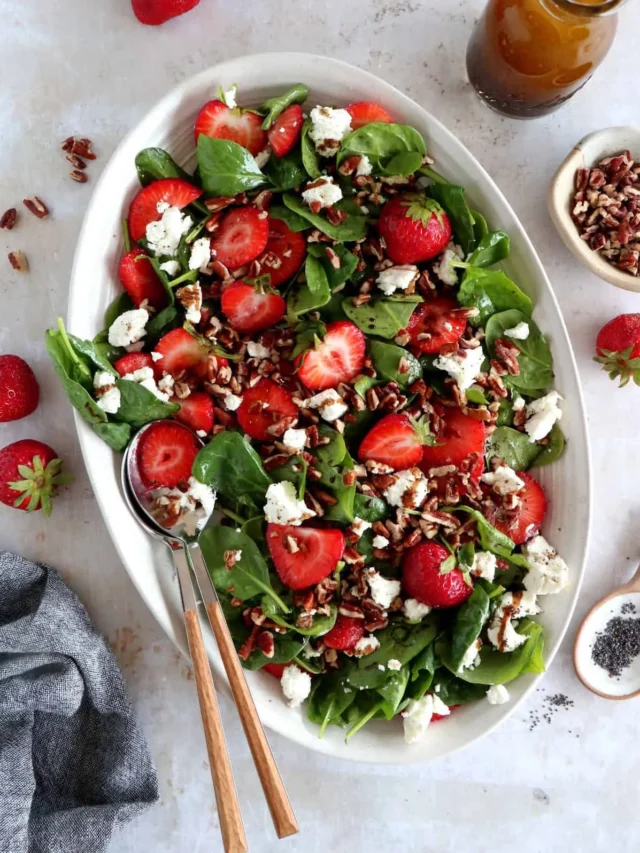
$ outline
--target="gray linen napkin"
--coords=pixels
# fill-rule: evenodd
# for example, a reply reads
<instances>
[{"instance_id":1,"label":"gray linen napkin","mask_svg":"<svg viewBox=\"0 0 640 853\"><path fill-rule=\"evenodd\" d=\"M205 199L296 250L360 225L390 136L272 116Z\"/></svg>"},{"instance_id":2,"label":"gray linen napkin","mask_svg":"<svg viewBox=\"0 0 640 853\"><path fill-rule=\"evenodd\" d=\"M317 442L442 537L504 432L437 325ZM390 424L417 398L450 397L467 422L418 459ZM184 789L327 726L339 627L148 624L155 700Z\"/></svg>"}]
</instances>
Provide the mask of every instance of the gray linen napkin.
<instances>
[{"instance_id":1,"label":"gray linen napkin","mask_svg":"<svg viewBox=\"0 0 640 853\"><path fill-rule=\"evenodd\" d=\"M142 732L127 695L122 675L107 643L92 627L85 609L55 569L46 565L39 565L5 551L0 551L0 853L100 853L108 845L113 829L141 813L158 799L156 773Z\"/></svg>"}]
</instances>

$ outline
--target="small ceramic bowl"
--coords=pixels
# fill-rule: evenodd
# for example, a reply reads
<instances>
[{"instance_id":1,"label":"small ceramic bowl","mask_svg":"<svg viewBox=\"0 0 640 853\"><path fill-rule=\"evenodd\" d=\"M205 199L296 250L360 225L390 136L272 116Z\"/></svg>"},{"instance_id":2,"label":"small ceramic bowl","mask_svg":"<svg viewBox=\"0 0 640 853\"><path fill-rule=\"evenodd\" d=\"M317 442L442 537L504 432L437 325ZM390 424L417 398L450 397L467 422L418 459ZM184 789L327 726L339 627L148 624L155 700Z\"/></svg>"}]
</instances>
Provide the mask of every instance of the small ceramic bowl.
<instances>
[{"instance_id":1,"label":"small ceramic bowl","mask_svg":"<svg viewBox=\"0 0 640 853\"><path fill-rule=\"evenodd\" d=\"M628 149L635 158L640 159L640 127L621 126L600 130L585 137L575 146L556 172L551 184L548 197L548 203L550 214L560 236L567 247L591 272L613 285L631 291L640 292L640 278L618 269L610 263L597 252L592 250L585 241L580 238L579 233L571 217L575 187L575 176L578 169L594 167L600 160Z\"/></svg>"}]
</instances>

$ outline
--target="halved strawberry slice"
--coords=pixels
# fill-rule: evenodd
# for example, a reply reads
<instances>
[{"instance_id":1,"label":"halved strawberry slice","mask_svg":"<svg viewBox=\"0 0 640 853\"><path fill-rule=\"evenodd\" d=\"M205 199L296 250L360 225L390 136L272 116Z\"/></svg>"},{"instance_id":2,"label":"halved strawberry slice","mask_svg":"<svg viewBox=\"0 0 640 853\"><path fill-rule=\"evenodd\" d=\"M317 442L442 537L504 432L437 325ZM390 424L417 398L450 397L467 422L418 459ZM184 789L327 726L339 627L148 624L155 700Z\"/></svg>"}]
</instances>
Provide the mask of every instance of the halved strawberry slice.
<instances>
[{"instance_id":1,"label":"halved strawberry slice","mask_svg":"<svg viewBox=\"0 0 640 853\"><path fill-rule=\"evenodd\" d=\"M349 617L339 614L337 617L334 627L322 637L322 641L326 647L344 651L351 651L364 636L365 631L363 619Z\"/></svg>"},{"instance_id":2,"label":"halved strawberry slice","mask_svg":"<svg viewBox=\"0 0 640 853\"><path fill-rule=\"evenodd\" d=\"M269 224L264 212L259 211L256 207L250 205L233 209L224 216L211 242L212 257L233 271L257 258L265 249L269 236Z\"/></svg>"},{"instance_id":3,"label":"halved strawberry slice","mask_svg":"<svg viewBox=\"0 0 640 853\"><path fill-rule=\"evenodd\" d=\"M230 140L242 146L255 156L267 146L267 134L262 130L261 126L263 119L254 113L236 108L231 109L218 99L207 102L198 114L195 125L195 136L196 144L200 134L213 138Z\"/></svg>"},{"instance_id":4,"label":"halved strawberry slice","mask_svg":"<svg viewBox=\"0 0 640 853\"><path fill-rule=\"evenodd\" d=\"M214 424L214 407L212 398L206 393L197 391L190 394L187 398L183 399L174 398L170 402L179 404L180 408L174 415L174 418L181 423L186 425L196 432L201 432L210 433Z\"/></svg>"},{"instance_id":5,"label":"halved strawberry slice","mask_svg":"<svg viewBox=\"0 0 640 853\"><path fill-rule=\"evenodd\" d=\"M276 678L280 679L281 678L285 668L288 664L270 664L266 664L260 669Z\"/></svg>"},{"instance_id":6,"label":"halved strawberry slice","mask_svg":"<svg viewBox=\"0 0 640 853\"><path fill-rule=\"evenodd\" d=\"M204 364L207 360L208 354L206 349L200 345L196 339L183 328L178 328L170 331L161 338L156 345L155 351L163 357L156 362L159 369L173 375L183 370L189 370Z\"/></svg>"},{"instance_id":7,"label":"halved strawberry slice","mask_svg":"<svg viewBox=\"0 0 640 853\"><path fill-rule=\"evenodd\" d=\"M144 432L137 447L137 458L140 474L146 486L173 488L179 484L188 482L196 455L200 448L200 444L192 432L179 424L171 421L157 421Z\"/></svg>"},{"instance_id":8,"label":"halved strawberry slice","mask_svg":"<svg viewBox=\"0 0 640 853\"><path fill-rule=\"evenodd\" d=\"M340 530L333 528L315 529L317 528L268 524L266 530L267 545L277 573L283 583L288 587L295 590L305 589L318 583L334 571L337 563L342 557L346 542L344 535ZM295 553L290 553L292 540L298 548Z\"/></svg>"},{"instance_id":9,"label":"halved strawberry slice","mask_svg":"<svg viewBox=\"0 0 640 853\"><path fill-rule=\"evenodd\" d=\"M447 465L459 465L473 453L483 454L486 435L484 424L463 413L460 408L444 408L438 412L442 419L440 427L435 437L436 443L432 445L424 445L420 467L428 474L429 469Z\"/></svg>"},{"instance_id":10,"label":"halved strawberry slice","mask_svg":"<svg viewBox=\"0 0 640 853\"><path fill-rule=\"evenodd\" d=\"M258 259L261 265L261 272L270 276L270 285L275 287L292 278L299 270L306 256L306 241L301 233L291 231L283 221L275 218L268 218L269 238L263 255Z\"/></svg>"},{"instance_id":11,"label":"halved strawberry slice","mask_svg":"<svg viewBox=\"0 0 640 853\"><path fill-rule=\"evenodd\" d=\"M239 424L246 434L255 439L265 441L272 441L283 434L285 430L297 423L298 415L298 409L290 393L269 379L263 378L255 385L249 388L243 393L242 402L236 413Z\"/></svg>"},{"instance_id":12,"label":"halved strawberry slice","mask_svg":"<svg viewBox=\"0 0 640 853\"><path fill-rule=\"evenodd\" d=\"M178 178L167 178L154 181L139 191L130 204L128 216L129 233L132 240L137 241L143 238L146 233L146 228L149 223L159 220L161 216L157 209L158 203L165 202L171 206L181 209L195 201L202 194L202 190L185 180Z\"/></svg>"},{"instance_id":13,"label":"halved strawberry slice","mask_svg":"<svg viewBox=\"0 0 640 853\"><path fill-rule=\"evenodd\" d=\"M438 296L433 299L419 304L411 315L407 329L411 339L410 344L420 352L427 354L438 354L443 345L457 342L465 330L467 321L465 317L452 313L460 307L454 300L444 296Z\"/></svg>"},{"instance_id":14,"label":"halved strawberry slice","mask_svg":"<svg viewBox=\"0 0 640 853\"><path fill-rule=\"evenodd\" d=\"M472 587L467 584L461 571L457 567L443 573L442 565L449 559L450 553L445 547L432 541L419 543L405 553L402 560L402 586L408 596L434 608L445 608L458 606L472 594Z\"/></svg>"},{"instance_id":15,"label":"halved strawberry slice","mask_svg":"<svg viewBox=\"0 0 640 853\"><path fill-rule=\"evenodd\" d=\"M363 462L370 460L389 466L394 470L405 470L416 465L421 461L423 453L423 447L428 430L423 428L419 422L413 421L405 414L390 414L383 418L367 433L358 450L358 459Z\"/></svg>"},{"instance_id":16,"label":"halved strawberry slice","mask_svg":"<svg viewBox=\"0 0 640 853\"><path fill-rule=\"evenodd\" d=\"M518 494L520 504L517 510L506 513L498 508L496 515L487 510L487 515L492 524L499 530L508 536L517 545L523 544L538 533L544 521L547 510L547 501L545 493L542 487L534 477L525 472L517 472L518 477L525 481L525 486Z\"/></svg>"},{"instance_id":17,"label":"halved strawberry slice","mask_svg":"<svg viewBox=\"0 0 640 853\"><path fill-rule=\"evenodd\" d=\"M366 341L364 334L355 324L349 321L336 321L329 324L323 340L313 349L307 351L302 357L298 375L303 384L310 390L322 390L336 387L342 382L347 382L354 378L362 369L365 357Z\"/></svg>"},{"instance_id":18,"label":"halved strawberry slice","mask_svg":"<svg viewBox=\"0 0 640 853\"><path fill-rule=\"evenodd\" d=\"M158 363L154 361L150 353L136 352L130 352L118 359L113 365L120 375L124 376L149 366L154 372L155 378L158 379L162 376L162 370L159 368Z\"/></svg>"},{"instance_id":19,"label":"halved strawberry slice","mask_svg":"<svg viewBox=\"0 0 640 853\"><path fill-rule=\"evenodd\" d=\"M299 104L293 104L284 110L271 127L268 132L268 140L275 156L282 157L292 149L300 137L304 119L302 108Z\"/></svg>"},{"instance_id":20,"label":"halved strawberry slice","mask_svg":"<svg viewBox=\"0 0 640 853\"><path fill-rule=\"evenodd\" d=\"M345 107L346 111L351 115L351 122L352 130L356 130L361 127L369 123L376 122L392 123L393 119L385 109L377 103L364 101L351 103Z\"/></svg>"},{"instance_id":21,"label":"halved strawberry slice","mask_svg":"<svg viewBox=\"0 0 640 853\"><path fill-rule=\"evenodd\" d=\"M230 324L236 331L244 333L253 333L269 327L279 322L286 312L286 303L281 295L272 291L266 291L246 283L239 282L231 285L224 290L221 299L221 307L222 311L228 319Z\"/></svg>"},{"instance_id":22,"label":"halved strawberry slice","mask_svg":"<svg viewBox=\"0 0 640 853\"><path fill-rule=\"evenodd\" d=\"M139 248L134 248L125 254L120 261L119 270L119 278L123 288L127 292L135 306L139 307L145 299L154 309L163 309L168 303L168 295L162 283L149 260Z\"/></svg>"}]
</instances>

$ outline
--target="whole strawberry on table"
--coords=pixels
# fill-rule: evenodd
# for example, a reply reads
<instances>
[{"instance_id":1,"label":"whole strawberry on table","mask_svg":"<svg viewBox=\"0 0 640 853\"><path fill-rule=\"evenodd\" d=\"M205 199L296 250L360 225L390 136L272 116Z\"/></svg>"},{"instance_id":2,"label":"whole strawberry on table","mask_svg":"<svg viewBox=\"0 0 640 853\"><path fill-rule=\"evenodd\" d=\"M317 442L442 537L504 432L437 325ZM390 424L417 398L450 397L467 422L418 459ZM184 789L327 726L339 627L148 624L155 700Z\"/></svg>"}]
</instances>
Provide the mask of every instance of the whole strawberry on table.
<instances>
[{"instance_id":1,"label":"whole strawberry on table","mask_svg":"<svg viewBox=\"0 0 640 853\"><path fill-rule=\"evenodd\" d=\"M307 700L306 715L324 731L330 725L346 726L348 738L371 720L402 716L408 743L422 738L430 720L448 715L450 707L485 698L496 704L509 699L504 683L543 668L543 630L535 620L547 595L564 589L568 567L540 533L547 507L544 490L530 469L554 462L563 452L561 396L554 390L551 348L533 319L531 299L496 265L509 254L509 238L468 205L464 190L436 172L422 135L371 101L336 108L307 104L307 88L301 83L259 105L238 106L235 86L220 90L195 116L194 133L198 170L192 175L160 148L145 149L135 159L142 187L126 211L120 292L106 313L104 330L91 342L77 339L60 325L46 336L50 354L73 404L94 430L116 450L122 450L142 423L158 420L138 460L160 511L173 519L183 506L211 501L214 488L223 522L204 531L201 544L243 662L277 677L292 708ZM192 426L205 446L174 429L172 418Z\"/></svg>"}]
</instances>

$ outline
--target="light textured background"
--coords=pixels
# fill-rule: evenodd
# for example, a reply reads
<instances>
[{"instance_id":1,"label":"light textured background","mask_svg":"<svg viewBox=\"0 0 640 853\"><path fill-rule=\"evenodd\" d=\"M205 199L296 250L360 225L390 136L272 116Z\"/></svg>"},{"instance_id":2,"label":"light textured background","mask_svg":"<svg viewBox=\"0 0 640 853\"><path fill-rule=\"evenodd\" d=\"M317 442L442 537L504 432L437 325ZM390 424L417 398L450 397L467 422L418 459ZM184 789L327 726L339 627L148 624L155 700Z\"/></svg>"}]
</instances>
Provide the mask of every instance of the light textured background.
<instances>
[{"instance_id":1,"label":"light textured background","mask_svg":"<svg viewBox=\"0 0 640 853\"><path fill-rule=\"evenodd\" d=\"M368 853L397 847L408 853L475 853L637 850L634 834L638 810L637 703L606 703L585 691L574 676L569 652L577 621L596 597L628 578L640 558L637 442L640 388L617 389L590 359L597 328L617 313L640 309L640 297L616 290L578 267L560 242L546 213L545 194L554 169L575 141L596 128L637 121L640 98L634 77L640 46L640 7L637 0L624 9L614 51L588 86L557 114L527 124L495 116L477 101L465 79L463 53L482 0L328 0L322 4L303 0L203 0L196 10L156 30L137 24L126 0L0 0L0 208L18 205L22 221L12 232L0 232L0 352L19 352L33 365L43 390L40 409L26 421L0 426L1 444L23 437L42 438L60 451L77 481L58 501L52 521L0 508L0 543L31 558L50 561L62 570L116 650L148 736L160 776L161 804L113 838L111 853L209 853L221 849L193 682L188 667L154 623L124 571L104 527L80 457L69 408L49 366L42 341L44 329L66 310L67 284L76 238L92 186L71 183L58 142L73 133L92 137L100 159L88 168L93 183L120 138L169 88L198 71L227 57L268 50L306 50L344 59L386 78L434 113L455 132L491 173L528 229L555 286L579 362L590 419L595 481L594 527L589 568L573 627L541 690L495 734L456 756L423 767L383 768L332 761L307 752L276 735L270 738L302 827L301 836L277 843L233 706L223 699L223 709L251 850ZM576 703L530 730L530 718L544 710L544 697L561 690ZM18 204L22 196L38 193L53 210L49 221L36 221ZM16 247L26 251L32 267L28 277L12 273L4 257Z\"/></svg>"}]
</instances>

